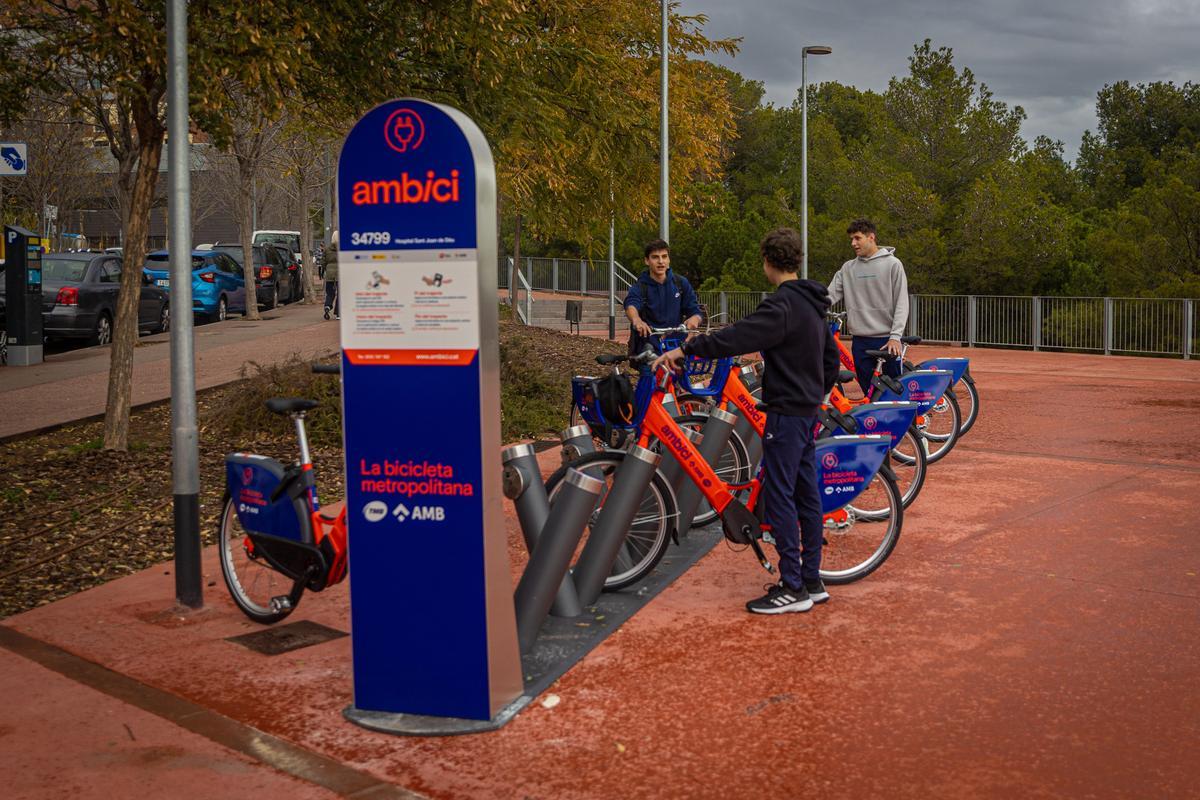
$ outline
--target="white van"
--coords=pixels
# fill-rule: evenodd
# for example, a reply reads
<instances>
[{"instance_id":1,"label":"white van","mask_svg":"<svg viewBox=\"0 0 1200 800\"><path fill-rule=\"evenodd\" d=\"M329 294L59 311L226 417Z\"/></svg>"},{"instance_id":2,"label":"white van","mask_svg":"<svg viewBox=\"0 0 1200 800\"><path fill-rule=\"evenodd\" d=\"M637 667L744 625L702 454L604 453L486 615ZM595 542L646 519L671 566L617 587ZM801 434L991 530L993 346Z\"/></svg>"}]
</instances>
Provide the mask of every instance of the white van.
<instances>
[{"instance_id":1,"label":"white van","mask_svg":"<svg viewBox=\"0 0 1200 800\"><path fill-rule=\"evenodd\" d=\"M252 243L257 245L266 244L275 244L280 245L290 250L298 263L301 252L300 232L283 230L258 230L253 233Z\"/></svg>"}]
</instances>

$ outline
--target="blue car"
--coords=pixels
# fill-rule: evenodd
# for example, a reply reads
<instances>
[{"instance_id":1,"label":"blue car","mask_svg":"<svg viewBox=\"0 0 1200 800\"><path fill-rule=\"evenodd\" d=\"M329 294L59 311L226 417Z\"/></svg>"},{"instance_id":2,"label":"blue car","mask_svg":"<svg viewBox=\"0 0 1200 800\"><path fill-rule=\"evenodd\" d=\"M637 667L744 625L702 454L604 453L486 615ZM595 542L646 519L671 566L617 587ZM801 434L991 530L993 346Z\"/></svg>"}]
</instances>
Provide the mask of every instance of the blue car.
<instances>
[{"instance_id":1,"label":"blue car","mask_svg":"<svg viewBox=\"0 0 1200 800\"><path fill-rule=\"evenodd\" d=\"M192 252L192 275L193 311L197 316L210 321L224 321L230 312L246 312L246 292L242 268L227 254L213 250L197 250ZM169 291L169 254L167 250L159 250L148 255L145 269L155 284Z\"/></svg>"}]
</instances>

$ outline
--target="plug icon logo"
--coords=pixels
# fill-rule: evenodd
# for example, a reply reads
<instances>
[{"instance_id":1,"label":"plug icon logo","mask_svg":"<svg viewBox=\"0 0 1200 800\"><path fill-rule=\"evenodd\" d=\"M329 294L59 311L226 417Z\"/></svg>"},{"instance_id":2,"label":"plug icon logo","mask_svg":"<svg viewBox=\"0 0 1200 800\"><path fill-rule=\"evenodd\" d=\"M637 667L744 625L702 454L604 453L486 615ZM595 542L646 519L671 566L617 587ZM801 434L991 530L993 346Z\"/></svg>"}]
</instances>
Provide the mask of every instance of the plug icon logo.
<instances>
[{"instance_id":1,"label":"plug icon logo","mask_svg":"<svg viewBox=\"0 0 1200 800\"><path fill-rule=\"evenodd\" d=\"M408 153L418 148L423 140L425 132L425 126L420 116L414 110L401 108L393 112L387 119L384 132L386 141L389 147L398 153Z\"/></svg>"}]
</instances>

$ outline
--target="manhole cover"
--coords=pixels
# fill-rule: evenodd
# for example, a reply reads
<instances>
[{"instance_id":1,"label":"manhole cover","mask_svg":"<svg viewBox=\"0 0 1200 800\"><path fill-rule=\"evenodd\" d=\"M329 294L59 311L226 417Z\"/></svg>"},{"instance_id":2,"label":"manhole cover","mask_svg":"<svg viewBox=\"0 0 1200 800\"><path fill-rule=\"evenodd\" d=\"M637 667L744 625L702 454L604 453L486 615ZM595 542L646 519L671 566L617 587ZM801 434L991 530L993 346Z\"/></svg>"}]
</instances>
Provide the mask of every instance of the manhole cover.
<instances>
[{"instance_id":1,"label":"manhole cover","mask_svg":"<svg viewBox=\"0 0 1200 800\"><path fill-rule=\"evenodd\" d=\"M265 655L277 655L343 637L349 634L311 621L298 621L262 631L227 638L227 641L233 642Z\"/></svg>"}]
</instances>

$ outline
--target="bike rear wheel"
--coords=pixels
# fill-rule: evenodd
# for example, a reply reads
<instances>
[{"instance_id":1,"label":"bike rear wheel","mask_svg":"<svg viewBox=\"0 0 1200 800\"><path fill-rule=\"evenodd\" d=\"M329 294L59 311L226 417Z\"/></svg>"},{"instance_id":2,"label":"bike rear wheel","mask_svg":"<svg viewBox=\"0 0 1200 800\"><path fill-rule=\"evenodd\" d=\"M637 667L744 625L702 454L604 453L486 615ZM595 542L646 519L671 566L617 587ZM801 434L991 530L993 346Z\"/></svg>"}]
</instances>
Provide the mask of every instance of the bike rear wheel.
<instances>
[{"instance_id":1,"label":"bike rear wheel","mask_svg":"<svg viewBox=\"0 0 1200 800\"><path fill-rule=\"evenodd\" d=\"M903 524L903 508L900 491L885 466L873 477L864 490L846 510L847 519L839 524L828 520L825 524L820 574L823 581L832 584L844 584L859 580L875 571L885 562L897 544ZM878 510L887 509L881 514L868 516L857 511L860 505Z\"/></svg>"},{"instance_id":2,"label":"bike rear wheel","mask_svg":"<svg viewBox=\"0 0 1200 800\"><path fill-rule=\"evenodd\" d=\"M677 516L674 495L662 476L656 471L642 499L616 561L604 585L604 591L616 591L639 583L654 569L665 553ZM605 482L576 551L576 559L582 551L606 501L616 475L626 456L624 451L602 451L584 455L558 469L546 483L547 495L552 503L570 467Z\"/></svg>"},{"instance_id":3,"label":"bike rear wheel","mask_svg":"<svg viewBox=\"0 0 1200 800\"><path fill-rule=\"evenodd\" d=\"M959 430L959 436L965 435L973 426L978 418L979 408L979 393L973 379L967 371L961 379L952 386L959 403L962 418ZM916 366L906 359L904 365L905 372L915 370Z\"/></svg>"},{"instance_id":4,"label":"bike rear wheel","mask_svg":"<svg viewBox=\"0 0 1200 800\"><path fill-rule=\"evenodd\" d=\"M960 435L961 427L961 411L954 392L950 388L934 405L919 417L918 427L928 444L927 449L927 463L932 464L942 459L953 449Z\"/></svg>"},{"instance_id":5,"label":"bike rear wheel","mask_svg":"<svg viewBox=\"0 0 1200 800\"><path fill-rule=\"evenodd\" d=\"M263 624L272 624L285 618L294 610L295 604L282 608L271 602L274 598L291 595L297 583L274 569L266 561L253 555L247 532L242 527L232 498L227 496L219 525L218 544L221 570L226 585L235 603L250 619Z\"/></svg>"}]
</instances>

